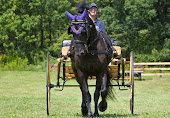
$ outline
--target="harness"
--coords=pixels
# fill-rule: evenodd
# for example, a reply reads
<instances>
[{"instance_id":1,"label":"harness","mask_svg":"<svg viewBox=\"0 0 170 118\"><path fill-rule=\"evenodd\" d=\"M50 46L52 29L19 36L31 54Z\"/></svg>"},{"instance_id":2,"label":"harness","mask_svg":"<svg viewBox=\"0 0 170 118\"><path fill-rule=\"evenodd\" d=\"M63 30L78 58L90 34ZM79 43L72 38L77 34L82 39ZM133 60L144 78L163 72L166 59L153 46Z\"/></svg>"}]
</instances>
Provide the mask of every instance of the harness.
<instances>
[{"instance_id":1,"label":"harness","mask_svg":"<svg viewBox=\"0 0 170 118\"><path fill-rule=\"evenodd\" d=\"M92 44L99 40L99 38L100 34L101 34L103 38L102 38L104 42L106 50L89 50L89 53L93 54L91 55L98 54L106 54L112 57L113 55L113 48L110 42L109 43L109 39L105 36L105 39L103 35L105 35L103 33L99 32L98 31L97 38L91 42L88 46L88 47L92 46ZM106 45L109 44L109 47Z\"/></svg>"}]
</instances>

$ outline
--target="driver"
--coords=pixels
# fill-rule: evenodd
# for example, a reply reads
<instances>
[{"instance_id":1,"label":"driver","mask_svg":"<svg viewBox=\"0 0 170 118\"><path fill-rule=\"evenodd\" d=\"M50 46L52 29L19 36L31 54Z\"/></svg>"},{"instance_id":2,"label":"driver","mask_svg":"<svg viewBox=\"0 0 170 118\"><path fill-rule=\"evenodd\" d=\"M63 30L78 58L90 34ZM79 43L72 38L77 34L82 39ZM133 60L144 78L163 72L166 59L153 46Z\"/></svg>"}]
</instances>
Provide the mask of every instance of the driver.
<instances>
[{"instance_id":1,"label":"driver","mask_svg":"<svg viewBox=\"0 0 170 118\"><path fill-rule=\"evenodd\" d=\"M106 31L105 29L105 25L103 21L97 19L98 7L95 3L91 3L88 8L90 9L88 11L89 15L89 16L92 20L95 26L97 31L101 31L105 33Z\"/></svg>"}]
</instances>

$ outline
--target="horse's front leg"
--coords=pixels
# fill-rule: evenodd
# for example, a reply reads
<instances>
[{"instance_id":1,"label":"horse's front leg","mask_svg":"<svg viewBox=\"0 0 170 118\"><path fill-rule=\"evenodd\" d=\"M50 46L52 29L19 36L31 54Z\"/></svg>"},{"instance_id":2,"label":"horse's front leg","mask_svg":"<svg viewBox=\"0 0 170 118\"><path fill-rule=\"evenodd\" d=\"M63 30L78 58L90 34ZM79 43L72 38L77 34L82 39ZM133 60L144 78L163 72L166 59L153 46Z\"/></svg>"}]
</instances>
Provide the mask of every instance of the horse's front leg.
<instances>
[{"instance_id":1,"label":"horse's front leg","mask_svg":"<svg viewBox=\"0 0 170 118\"><path fill-rule=\"evenodd\" d=\"M95 109L94 116L99 117L98 108L98 102L100 94L101 86L101 82L99 76L96 76L96 89L94 95Z\"/></svg>"},{"instance_id":2,"label":"horse's front leg","mask_svg":"<svg viewBox=\"0 0 170 118\"><path fill-rule=\"evenodd\" d=\"M99 109L102 113L103 112L107 109L107 104L106 97L108 93L107 88L107 70L105 73L104 71L101 75L101 94L102 100L99 104Z\"/></svg>"},{"instance_id":3,"label":"horse's front leg","mask_svg":"<svg viewBox=\"0 0 170 118\"><path fill-rule=\"evenodd\" d=\"M85 113L86 111L86 107L87 105L87 113L88 117L92 117L91 107L90 102L91 104L91 96L88 89L87 78L87 77L83 75L84 74L80 72L79 71L77 80L80 85L80 88L82 92L82 110L84 111L82 111L82 115L86 115L84 114L83 113Z\"/></svg>"},{"instance_id":4,"label":"horse's front leg","mask_svg":"<svg viewBox=\"0 0 170 118\"><path fill-rule=\"evenodd\" d=\"M88 112L87 106L86 103L85 97L83 93L82 87L80 87L80 88L82 92L82 98L81 111L83 116L87 116ZM90 102L91 100L91 95L89 95L90 97ZM90 94L90 93L89 92L89 94Z\"/></svg>"}]
</instances>

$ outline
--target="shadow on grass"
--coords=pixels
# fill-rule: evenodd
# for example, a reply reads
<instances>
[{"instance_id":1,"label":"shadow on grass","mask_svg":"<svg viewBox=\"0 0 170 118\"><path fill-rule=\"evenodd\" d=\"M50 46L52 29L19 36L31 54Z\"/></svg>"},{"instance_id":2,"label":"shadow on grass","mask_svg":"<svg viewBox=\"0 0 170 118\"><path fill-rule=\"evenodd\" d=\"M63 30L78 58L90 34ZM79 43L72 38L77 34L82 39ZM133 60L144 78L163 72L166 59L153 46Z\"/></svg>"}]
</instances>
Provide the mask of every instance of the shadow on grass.
<instances>
[{"instance_id":1,"label":"shadow on grass","mask_svg":"<svg viewBox=\"0 0 170 118\"><path fill-rule=\"evenodd\" d=\"M135 114L131 115L132 114L103 114L98 117L103 118L107 118L105 117L109 118L122 117L137 117L139 115Z\"/></svg>"},{"instance_id":2,"label":"shadow on grass","mask_svg":"<svg viewBox=\"0 0 170 118\"><path fill-rule=\"evenodd\" d=\"M143 79L143 78L140 80L137 78L133 79L136 81L141 81L153 80L153 78L151 78Z\"/></svg>"},{"instance_id":3,"label":"shadow on grass","mask_svg":"<svg viewBox=\"0 0 170 118\"><path fill-rule=\"evenodd\" d=\"M119 117L117 118L121 117L119 118L124 117L137 117L139 115L135 114L131 115L133 114L103 114L101 115L100 113L99 118L112 118ZM79 117L85 118L87 117L83 116L82 115L77 113L76 116ZM96 118L98 117L93 117Z\"/></svg>"},{"instance_id":4,"label":"shadow on grass","mask_svg":"<svg viewBox=\"0 0 170 118\"><path fill-rule=\"evenodd\" d=\"M154 80L151 78L146 79L136 80L134 81L145 81Z\"/></svg>"}]
</instances>

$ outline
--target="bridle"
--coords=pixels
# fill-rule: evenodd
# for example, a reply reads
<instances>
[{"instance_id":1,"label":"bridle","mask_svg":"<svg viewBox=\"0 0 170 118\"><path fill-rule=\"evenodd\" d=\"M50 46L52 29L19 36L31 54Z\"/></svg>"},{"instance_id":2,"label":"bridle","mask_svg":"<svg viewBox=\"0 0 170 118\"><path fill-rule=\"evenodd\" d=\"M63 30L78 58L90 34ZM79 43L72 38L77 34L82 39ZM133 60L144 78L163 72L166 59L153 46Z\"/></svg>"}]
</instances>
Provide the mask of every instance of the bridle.
<instances>
[{"instance_id":1,"label":"bridle","mask_svg":"<svg viewBox=\"0 0 170 118\"><path fill-rule=\"evenodd\" d=\"M75 45L76 44L80 44L84 45L85 48L88 53L88 47L89 47L87 43L90 37L90 28L87 27L91 27L90 26L87 21L88 20L76 20L77 17L77 14L75 17L75 20L72 20L71 25L70 27L74 26L75 24L75 26L80 25L78 26L83 27L83 30L84 28L87 36L87 39L85 41L79 40L74 40Z\"/></svg>"}]
</instances>

